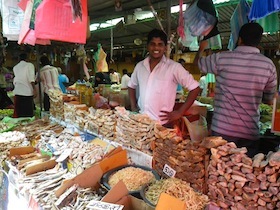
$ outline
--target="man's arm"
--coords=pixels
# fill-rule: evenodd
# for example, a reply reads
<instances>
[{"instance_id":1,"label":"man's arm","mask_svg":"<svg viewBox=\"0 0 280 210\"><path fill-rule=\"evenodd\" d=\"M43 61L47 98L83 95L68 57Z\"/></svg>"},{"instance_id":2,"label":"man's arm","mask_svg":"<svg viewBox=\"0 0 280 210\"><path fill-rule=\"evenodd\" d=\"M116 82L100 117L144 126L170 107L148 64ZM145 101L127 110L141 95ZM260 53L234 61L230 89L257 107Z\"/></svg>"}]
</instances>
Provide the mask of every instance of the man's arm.
<instances>
[{"instance_id":1,"label":"man's arm","mask_svg":"<svg viewBox=\"0 0 280 210\"><path fill-rule=\"evenodd\" d=\"M136 95L136 89L135 89L128 87L128 91L130 100L131 107L131 111L139 111L138 106L137 108Z\"/></svg>"},{"instance_id":2,"label":"man's arm","mask_svg":"<svg viewBox=\"0 0 280 210\"><path fill-rule=\"evenodd\" d=\"M196 65L198 65L198 61L200 57L201 58L204 52L204 51L208 45L208 41L206 40L204 40L200 42L199 49L197 53L196 54L195 59L194 57L194 62L192 62Z\"/></svg>"},{"instance_id":3,"label":"man's arm","mask_svg":"<svg viewBox=\"0 0 280 210\"><path fill-rule=\"evenodd\" d=\"M35 82L31 82L31 83L33 90L33 97L36 98L37 96L37 92L35 86Z\"/></svg>"},{"instance_id":4,"label":"man's arm","mask_svg":"<svg viewBox=\"0 0 280 210\"><path fill-rule=\"evenodd\" d=\"M177 110L171 112L161 111L163 114L160 115L161 120L168 120L166 121L171 122L180 119L184 114L192 105L193 103L196 99L201 90L199 87L198 87L191 91L190 91L188 95L184 104Z\"/></svg>"}]
</instances>

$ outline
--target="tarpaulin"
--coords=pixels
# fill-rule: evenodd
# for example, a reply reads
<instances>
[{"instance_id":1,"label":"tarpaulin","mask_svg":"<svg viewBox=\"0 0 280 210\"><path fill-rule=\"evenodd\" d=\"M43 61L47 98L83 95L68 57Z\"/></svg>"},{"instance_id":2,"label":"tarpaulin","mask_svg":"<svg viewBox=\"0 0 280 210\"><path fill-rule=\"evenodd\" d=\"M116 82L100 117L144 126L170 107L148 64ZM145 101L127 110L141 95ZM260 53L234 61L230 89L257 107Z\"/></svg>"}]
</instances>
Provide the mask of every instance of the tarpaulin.
<instances>
[{"instance_id":1,"label":"tarpaulin","mask_svg":"<svg viewBox=\"0 0 280 210\"><path fill-rule=\"evenodd\" d=\"M275 12L280 11L280 0L255 0L252 2L251 9L249 15L249 19L252 20L254 20L262 18L270 14Z\"/></svg>"},{"instance_id":2,"label":"tarpaulin","mask_svg":"<svg viewBox=\"0 0 280 210\"><path fill-rule=\"evenodd\" d=\"M249 22L248 16L250 9L250 7L247 1L245 0L240 0L239 4L238 4L233 13L230 20L231 32L230 39L228 45L228 49L231 50L235 49L238 39L240 29L244 24Z\"/></svg>"}]
</instances>

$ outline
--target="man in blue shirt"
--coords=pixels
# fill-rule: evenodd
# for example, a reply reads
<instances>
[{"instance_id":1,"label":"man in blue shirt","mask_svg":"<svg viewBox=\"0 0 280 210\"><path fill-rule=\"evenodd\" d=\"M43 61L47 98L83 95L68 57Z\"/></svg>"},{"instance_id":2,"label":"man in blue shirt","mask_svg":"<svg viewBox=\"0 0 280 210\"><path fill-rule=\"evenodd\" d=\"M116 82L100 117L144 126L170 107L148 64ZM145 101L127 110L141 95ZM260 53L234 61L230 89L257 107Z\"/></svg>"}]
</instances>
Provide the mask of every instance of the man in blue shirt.
<instances>
[{"instance_id":1,"label":"man in blue shirt","mask_svg":"<svg viewBox=\"0 0 280 210\"><path fill-rule=\"evenodd\" d=\"M59 74L58 78L59 82L59 85L63 93L66 93L66 88L65 83L69 83L69 78L64 74L62 74L62 69L59 67L57 67L58 72Z\"/></svg>"}]
</instances>

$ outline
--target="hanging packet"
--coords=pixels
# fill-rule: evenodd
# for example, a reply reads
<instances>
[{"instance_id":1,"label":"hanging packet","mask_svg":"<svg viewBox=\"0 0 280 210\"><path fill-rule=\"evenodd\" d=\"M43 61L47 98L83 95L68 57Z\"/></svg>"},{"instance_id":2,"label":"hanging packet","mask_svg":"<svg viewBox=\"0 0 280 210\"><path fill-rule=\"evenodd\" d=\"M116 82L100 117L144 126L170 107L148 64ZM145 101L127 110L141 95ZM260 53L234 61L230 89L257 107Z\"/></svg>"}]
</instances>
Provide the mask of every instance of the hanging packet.
<instances>
[{"instance_id":1,"label":"hanging packet","mask_svg":"<svg viewBox=\"0 0 280 210\"><path fill-rule=\"evenodd\" d=\"M1 13L2 19L2 24L3 36L7 38L8 40L13 41L17 41L18 39L21 28L21 25L24 17L24 13L20 8L18 5L18 0L3 0L1 1L2 5Z\"/></svg>"},{"instance_id":2,"label":"hanging packet","mask_svg":"<svg viewBox=\"0 0 280 210\"><path fill-rule=\"evenodd\" d=\"M74 14L81 15L80 18L73 18L73 15L71 1L67 0L44 0L39 6L36 11L35 28L35 34L37 38L55 40L67 42L86 44L87 24L88 13L87 8L87 0L81 0L79 9L82 11L78 11Z\"/></svg>"},{"instance_id":3,"label":"hanging packet","mask_svg":"<svg viewBox=\"0 0 280 210\"><path fill-rule=\"evenodd\" d=\"M216 13L215 10L212 0L196 0L191 4L185 12L184 15L185 22L187 25L190 31L192 36L207 36L216 25L217 23L217 18L214 13ZM208 12L210 11L211 13Z\"/></svg>"}]
</instances>

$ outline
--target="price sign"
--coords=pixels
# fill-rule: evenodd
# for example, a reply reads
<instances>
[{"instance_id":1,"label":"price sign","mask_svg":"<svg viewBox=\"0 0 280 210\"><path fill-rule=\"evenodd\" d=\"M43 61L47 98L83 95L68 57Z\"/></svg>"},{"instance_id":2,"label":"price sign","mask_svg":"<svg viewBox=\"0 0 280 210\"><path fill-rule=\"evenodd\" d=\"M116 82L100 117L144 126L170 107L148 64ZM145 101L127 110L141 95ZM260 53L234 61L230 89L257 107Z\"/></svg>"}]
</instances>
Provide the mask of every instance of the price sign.
<instances>
[{"instance_id":1,"label":"price sign","mask_svg":"<svg viewBox=\"0 0 280 210\"><path fill-rule=\"evenodd\" d=\"M166 164L165 163L163 170L163 174L164 172L167 176L171 177L174 177L176 173L176 171L168 165Z\"/></svg>"},{"instance_id":2,"label":"price sign","mask_svg":"<svg viewBox=\"0 0 280 210\"><path fill-rule=\"evenodd\" d=\"M104 202L91 200L89 204L88 203L87 208L97 210L121 210L125 207L122 205L120 205Z\"/></svg>"}]
</instances>

